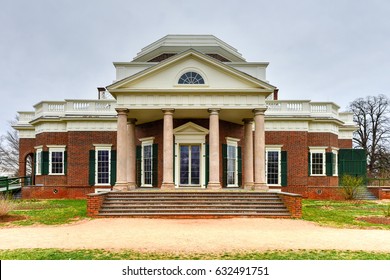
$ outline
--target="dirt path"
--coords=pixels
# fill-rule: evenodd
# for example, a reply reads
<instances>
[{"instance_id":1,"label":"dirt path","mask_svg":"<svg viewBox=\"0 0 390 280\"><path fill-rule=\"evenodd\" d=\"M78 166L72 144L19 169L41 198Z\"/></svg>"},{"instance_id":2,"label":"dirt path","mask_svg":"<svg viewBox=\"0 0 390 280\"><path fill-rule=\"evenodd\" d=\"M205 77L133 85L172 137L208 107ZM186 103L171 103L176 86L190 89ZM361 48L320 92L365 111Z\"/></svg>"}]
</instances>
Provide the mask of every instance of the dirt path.
<instances>
[{"instance_id":1,"label":"dirt path","mask_svg":"<svg viewBox=\"0 0 390 280\"><path fill-rule=\"evenodd\" d=\"M390 252L390 230L382 230L338 229L318 226L312 223L299 220L277 219L222 219L184 220L154 219L121 219L99 219L82 221L75 224L56 226L36 226L0 228L0 249L31 248L55 248L78 249L83 248L122 249L130 249L146 251L201 252L215 252L239 250L308 249L327 249L350 250L383 251Z\"/></svg>"}]
</instances>

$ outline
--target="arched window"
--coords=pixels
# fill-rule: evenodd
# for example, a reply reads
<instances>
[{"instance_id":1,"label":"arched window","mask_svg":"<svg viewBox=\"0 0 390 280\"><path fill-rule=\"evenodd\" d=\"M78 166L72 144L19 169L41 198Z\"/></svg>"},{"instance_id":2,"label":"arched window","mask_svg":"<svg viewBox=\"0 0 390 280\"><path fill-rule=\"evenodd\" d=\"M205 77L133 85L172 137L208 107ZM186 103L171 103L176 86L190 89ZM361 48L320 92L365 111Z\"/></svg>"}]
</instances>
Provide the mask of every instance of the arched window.
<instances>
[{"instance_id":1,"label":"arched window","mask_svg":"<svg viewBox=\"0 0 390 280\"><path fill-rule=\"evenodd\" d=\"M205 84L204 80L202 76L195 72L188 72L184 74L179 78L178 84Z\"/></svg>"}]
</instances>

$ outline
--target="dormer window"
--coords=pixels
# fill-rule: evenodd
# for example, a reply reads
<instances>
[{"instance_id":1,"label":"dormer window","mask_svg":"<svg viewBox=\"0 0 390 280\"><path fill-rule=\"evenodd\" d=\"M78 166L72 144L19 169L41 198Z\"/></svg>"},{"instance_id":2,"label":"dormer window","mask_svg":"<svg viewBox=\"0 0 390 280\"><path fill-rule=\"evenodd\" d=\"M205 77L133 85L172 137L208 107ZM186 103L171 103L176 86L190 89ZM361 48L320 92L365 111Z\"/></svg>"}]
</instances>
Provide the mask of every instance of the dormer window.
<instances>
[{"instance_id":1,"label":"dormer window","mask_svg":"<svg viewBox=\"0 0 390 280\"><path fill-rule=\"evenodd\" d=\"M199 74L195 72L188 72L184 74L179 78L178 84L205 84L203 77Z\"/></svg>"}]
</instances>

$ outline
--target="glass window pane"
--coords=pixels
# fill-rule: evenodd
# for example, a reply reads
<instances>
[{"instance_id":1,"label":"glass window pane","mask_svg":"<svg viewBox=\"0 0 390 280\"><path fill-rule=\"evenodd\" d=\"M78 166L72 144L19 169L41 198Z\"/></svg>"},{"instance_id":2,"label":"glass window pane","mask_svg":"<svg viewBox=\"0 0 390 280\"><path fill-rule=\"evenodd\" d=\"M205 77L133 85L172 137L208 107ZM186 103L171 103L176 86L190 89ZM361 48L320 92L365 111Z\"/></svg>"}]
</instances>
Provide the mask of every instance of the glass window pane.
<instances>
[{"instance_id":1,"label":"glass window pane","mask_svg":"<svg viewBox=\"0 0 390 280\"><path fill-rule=\"evenodd\" d=\"M277 151L268 151L267 154L267 184L273 184L278 185L279 183L279 152Z\"/></svg>"}]
</instances>

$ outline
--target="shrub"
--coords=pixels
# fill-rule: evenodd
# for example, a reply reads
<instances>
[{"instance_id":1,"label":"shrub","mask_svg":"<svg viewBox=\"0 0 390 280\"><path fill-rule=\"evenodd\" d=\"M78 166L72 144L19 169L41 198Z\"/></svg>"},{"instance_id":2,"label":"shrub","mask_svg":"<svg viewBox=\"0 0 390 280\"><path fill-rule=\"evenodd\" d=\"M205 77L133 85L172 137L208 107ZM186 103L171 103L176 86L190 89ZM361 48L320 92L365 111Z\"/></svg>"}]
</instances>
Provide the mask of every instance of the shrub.
<instances>
[{"instance_id":1,"label":"shrub","mask_svg":"<svg viewBox=\"0 0 390 280\"><path fill-rule=\"evenodd\" d=\"M16 205L13 201L12 199L5 197L7 196L1 195L0 198L0 217L5 216L11 211L14 209L15 209Z\"/></svg>"},{"instance_id":2,"label":"shrub","mask_svg":"<svg viewBox=\"0 0 390 280\"><path fill-rule=\"evenodd\" d=\"M383 210L384 216L386 217L390 217L390 204L384 209Z\"/></svg>"},{"instance_id":3,"label":"shrub","mask_svg":"<svg viewBox=\"0 0 390 280\"><path fill-rule=\"evenodd\" d=\"M362 188L364 184L364 178L359 176L344 175L341 179L341 190L346 200L351 200L355 199L358 192L360 188Z\"/></svg>"}]
</instances>

